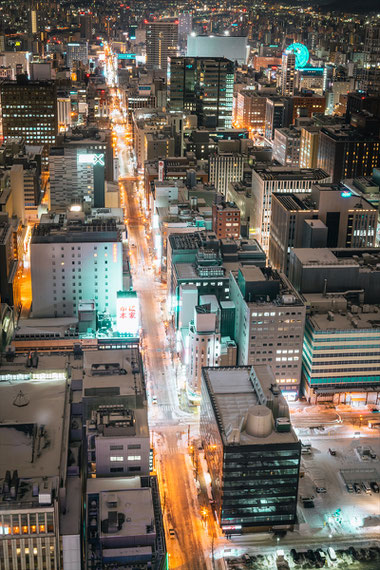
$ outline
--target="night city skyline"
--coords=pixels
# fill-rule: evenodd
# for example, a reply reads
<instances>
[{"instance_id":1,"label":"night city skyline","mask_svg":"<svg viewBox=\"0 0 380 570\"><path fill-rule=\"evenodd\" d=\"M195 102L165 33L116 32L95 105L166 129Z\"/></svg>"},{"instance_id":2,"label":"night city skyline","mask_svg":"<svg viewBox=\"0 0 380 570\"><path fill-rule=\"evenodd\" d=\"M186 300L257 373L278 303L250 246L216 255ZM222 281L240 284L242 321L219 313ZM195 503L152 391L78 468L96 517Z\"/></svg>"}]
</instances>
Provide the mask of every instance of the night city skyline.
<instances>
[{"instance_id":1,"label":"night city skyline","mask_svg":"<svg viewBox=\"0 0 380 570\"><path fill-rule=\"evenodd\" d=\"M319 568L374 570L380 565L380 16L378 2L366 0L180 2L132 0L89 1L2 0L0 8L0 570L293 570Z\"/></svg>"}]
</instances>

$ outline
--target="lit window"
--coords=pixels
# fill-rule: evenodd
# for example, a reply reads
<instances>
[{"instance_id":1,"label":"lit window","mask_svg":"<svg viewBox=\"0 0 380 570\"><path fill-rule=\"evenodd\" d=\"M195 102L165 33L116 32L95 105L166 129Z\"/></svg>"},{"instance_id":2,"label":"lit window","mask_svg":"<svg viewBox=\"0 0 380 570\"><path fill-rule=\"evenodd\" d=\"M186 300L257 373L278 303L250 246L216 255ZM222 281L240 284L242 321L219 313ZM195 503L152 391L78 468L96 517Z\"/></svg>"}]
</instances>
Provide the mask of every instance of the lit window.
<instances>
[{"instance_id":1,"label":"lit window","mask_svg":"<svg viewBox=\"0 0 380 570\"><path fill-rule=\"evenodd\" d=\"M110 461L115 462L122 462L124 461L124 457L122 456L110 456Z\"/></svg>"}]
</instances>

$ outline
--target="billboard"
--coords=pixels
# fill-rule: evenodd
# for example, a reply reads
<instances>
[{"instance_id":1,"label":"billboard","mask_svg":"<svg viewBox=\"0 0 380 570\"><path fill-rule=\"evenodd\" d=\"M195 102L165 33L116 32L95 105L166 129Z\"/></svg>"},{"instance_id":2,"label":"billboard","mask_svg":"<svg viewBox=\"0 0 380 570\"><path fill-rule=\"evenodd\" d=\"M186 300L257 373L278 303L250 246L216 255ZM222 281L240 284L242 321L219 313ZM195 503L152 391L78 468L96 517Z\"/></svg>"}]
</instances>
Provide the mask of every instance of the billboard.
<instances>
[{"instance_id":1,"label":"billboard","mask_svg":"<svg viewBox=\"0 0 380 570\"><path fill-rule=\"evenodd\" d=\"M96 165L105 166L104 158L104 154L103 153L99 154L91 153L80 153L82 154L78 154L77 158L79 164L91 164L94 166Z\"/></svg>"},{"instance_id":2,"label":"billboard","mask_svg":"<svg viewBox=\"0 0 380 570\"><path fill-rule=\"evenodd\" d=\"M119 333L127 334L133 337L139 337L140 320L139 305L139 300L135 291L125 292L119 291L117 294L116 310L117 322L117 329Z\"/></svg>"}]
</instances>

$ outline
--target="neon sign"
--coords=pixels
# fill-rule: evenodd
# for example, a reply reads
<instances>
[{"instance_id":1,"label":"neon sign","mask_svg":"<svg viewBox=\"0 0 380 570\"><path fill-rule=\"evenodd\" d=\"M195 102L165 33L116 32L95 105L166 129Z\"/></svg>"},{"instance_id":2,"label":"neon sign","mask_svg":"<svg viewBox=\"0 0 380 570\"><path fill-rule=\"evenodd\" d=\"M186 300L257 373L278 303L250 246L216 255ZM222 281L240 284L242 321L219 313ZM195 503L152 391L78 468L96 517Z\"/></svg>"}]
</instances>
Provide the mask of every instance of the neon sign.
<instances>
[{"instance_id":1,"label":"neon sign","mask_svg":"<svg viewBox=\"0 0 380 570\"><path fill-rule=\"evenodd\" d=\"M104 154L98 154L91 153L87 154L79 154L78 157L78 163L81 164L91 164L94 166L96 165L105 166L104 159Z\"/></svg>"},{"instance_id":2,"label":"neon sign","mask_svg":"<svg viewBox=\"0 0 380 570\"><path fill-rule=\"evenodd\" d=\"M128 334L137 337L139 336L140 321L139 314L139 301L136 292L130 291L132 292L117 292L117 299L116 307L117 313L117 328L120 333Z\"/></svg>"}]
</instances>

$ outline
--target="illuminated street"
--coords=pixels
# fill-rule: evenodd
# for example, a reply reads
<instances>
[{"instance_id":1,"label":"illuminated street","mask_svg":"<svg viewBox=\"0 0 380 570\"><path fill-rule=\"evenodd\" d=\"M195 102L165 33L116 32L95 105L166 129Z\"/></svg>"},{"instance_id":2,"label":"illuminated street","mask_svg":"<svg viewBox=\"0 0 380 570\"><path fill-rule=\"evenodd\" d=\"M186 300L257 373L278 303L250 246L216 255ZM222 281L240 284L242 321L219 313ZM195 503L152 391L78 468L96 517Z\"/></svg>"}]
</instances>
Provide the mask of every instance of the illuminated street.
<instances>
[{"instance_id":1,"label":"illuminated street","mask_svg":"<svg viewBox=\"0 0 380 570\"><path fill-rule=\"evenodd\" d=\"M142 345L149 403L149 420L155 456L155 467L159 478L167 536L167 544L171 569L203 569L211 566L211 560L205 558L209 550L208 537L198 499L190 456L188 452L188 435L189 425L191 438L198 436L198 417L180 410L177 391L175 369L176 364L169 349L169 342L165 330L161 302L165 297L164 289L155 275L153 268L153 259L150 255L143 221L136 192L136 183L133 178L133 167L131 151L125 139L127 132L126 127L121 126L123 122L118 99L114 96L113 120L118 126L113 130L117 135L117 143L121 179L120 186L122 203L125 207L125 218L127 222L130 257L134 290L138 292L140 301L142 325ZM170 538L168 532L169 527L175 530L175 538Z\"/></svg>"}]
</instances>

